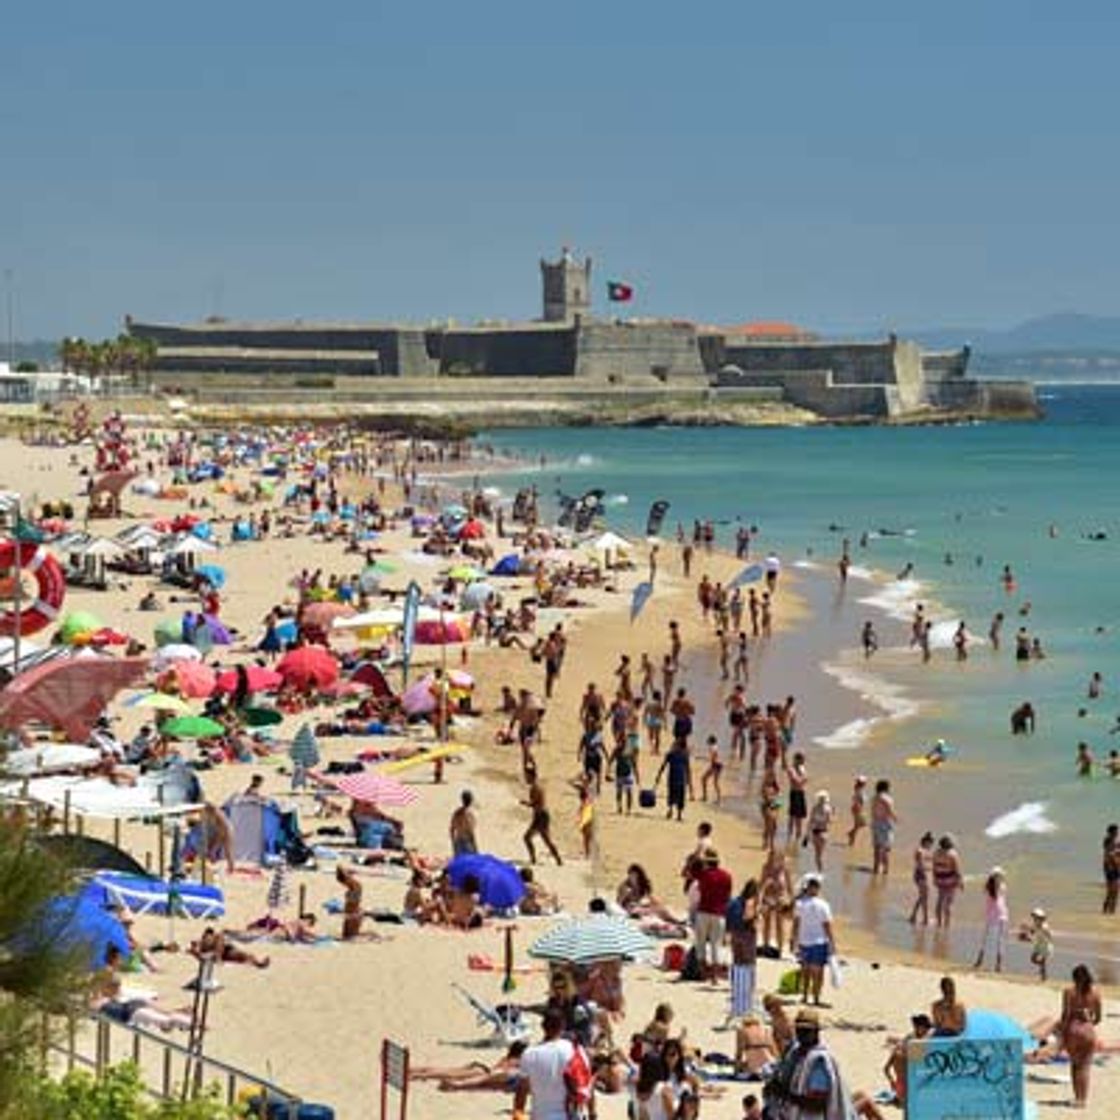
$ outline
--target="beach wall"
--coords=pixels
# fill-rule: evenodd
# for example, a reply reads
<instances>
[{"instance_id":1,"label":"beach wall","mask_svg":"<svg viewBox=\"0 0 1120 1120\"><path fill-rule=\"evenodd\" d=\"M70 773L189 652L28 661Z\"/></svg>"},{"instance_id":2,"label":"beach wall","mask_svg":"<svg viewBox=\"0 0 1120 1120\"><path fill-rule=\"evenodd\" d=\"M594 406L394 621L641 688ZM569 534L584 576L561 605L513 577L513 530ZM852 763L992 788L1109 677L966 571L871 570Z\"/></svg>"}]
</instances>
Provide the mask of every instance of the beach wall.
<instances>
[{"instance_id":1,"label":"beach wall","mask_svg":"<svg viewBox=\"0 0 1120 1120\"><path fill-rule=\"evenodd\" d=\"M787 342L731 344L724 342L725 361L750 374L790 373L831 370L836 384L883 384L896 382L895 351L901 347L894 338L882 341L850 343L803 341ZM903 347L918 349L913 344L905 343ZM907 364L912 360L908 351Z\"/></svg>"},{"instance_id":2,"label":"beach wall","mask_svg":"<svg viewBox=\"0 0 1120 1120\"><path fill-rule=\"evenodd\" d=\"M444 377L482 376L501 377L571 377L576 369L577 331L572 327L526 326L522 328L494 328L449 330L441 331L438 338L439 372Z\"/></svg>"}]
</instances>

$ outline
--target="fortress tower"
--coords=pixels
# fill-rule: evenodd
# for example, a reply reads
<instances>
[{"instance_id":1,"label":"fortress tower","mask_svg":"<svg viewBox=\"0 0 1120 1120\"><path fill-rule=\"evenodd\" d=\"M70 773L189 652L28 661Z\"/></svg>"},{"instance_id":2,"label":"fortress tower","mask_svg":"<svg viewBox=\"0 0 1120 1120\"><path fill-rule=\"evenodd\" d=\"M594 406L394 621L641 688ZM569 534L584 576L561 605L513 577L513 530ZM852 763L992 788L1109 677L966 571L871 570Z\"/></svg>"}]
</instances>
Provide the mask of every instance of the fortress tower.
<instances>
[{"instance_id":1,"label":"fortress tower","mask_svg":"<svg viewBox=\"0 0 1120 1120\"><path fill-rule=\"evenodd\" d=\"M565 246L558 261L550 262L542 259L540 263L543 293L543 319L547 322L565 322L590 315L592 262L589 257L580 262L573 257L569 249Z\"/></svg>"}]
</instances>

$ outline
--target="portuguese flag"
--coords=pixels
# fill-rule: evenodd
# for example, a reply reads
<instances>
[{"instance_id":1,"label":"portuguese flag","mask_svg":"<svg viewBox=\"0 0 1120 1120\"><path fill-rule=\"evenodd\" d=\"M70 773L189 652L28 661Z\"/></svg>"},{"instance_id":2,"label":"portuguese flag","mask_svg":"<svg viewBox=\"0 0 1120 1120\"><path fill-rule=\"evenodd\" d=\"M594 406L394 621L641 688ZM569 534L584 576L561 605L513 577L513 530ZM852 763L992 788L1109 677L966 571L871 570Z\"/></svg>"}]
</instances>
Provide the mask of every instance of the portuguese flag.
<instances>
[{"instance_id":1,"label":"portuguese flag","mask_svg":"<svg viewBox=\"0 0 1120 1120\"><path fill-rule=\"evenodd\" d=\"M634 291L631 285L617 281L609 281L607 285L608 295L608 299L612 302L628 302L633 299Z\"/></svg>"}]
</instances>

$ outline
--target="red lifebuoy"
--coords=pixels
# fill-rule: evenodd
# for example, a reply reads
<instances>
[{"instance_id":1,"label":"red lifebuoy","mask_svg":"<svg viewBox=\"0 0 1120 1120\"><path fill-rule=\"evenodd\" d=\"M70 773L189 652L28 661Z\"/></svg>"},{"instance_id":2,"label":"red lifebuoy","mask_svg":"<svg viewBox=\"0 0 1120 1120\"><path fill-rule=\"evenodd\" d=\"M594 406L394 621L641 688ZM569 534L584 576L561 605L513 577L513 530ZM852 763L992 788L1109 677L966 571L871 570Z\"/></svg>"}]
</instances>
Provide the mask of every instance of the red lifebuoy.
<instances>
[{"instance_id":1,"label":"red lifebuoy","mask_svg":"<svg viewBox=\"0 0 1120 1120\"><path fill-rule=\"evenodd\" d=\"M55 620L65 596L65 578L62 569L55 558L41 545L30 542L0 541L0 570L9 570L16 566L35 575L38 587L38 597L18 613L12 610L0 615L0 636L11 637L17 632L22 636L37 633Z\"/></svg>"}]
</instances>

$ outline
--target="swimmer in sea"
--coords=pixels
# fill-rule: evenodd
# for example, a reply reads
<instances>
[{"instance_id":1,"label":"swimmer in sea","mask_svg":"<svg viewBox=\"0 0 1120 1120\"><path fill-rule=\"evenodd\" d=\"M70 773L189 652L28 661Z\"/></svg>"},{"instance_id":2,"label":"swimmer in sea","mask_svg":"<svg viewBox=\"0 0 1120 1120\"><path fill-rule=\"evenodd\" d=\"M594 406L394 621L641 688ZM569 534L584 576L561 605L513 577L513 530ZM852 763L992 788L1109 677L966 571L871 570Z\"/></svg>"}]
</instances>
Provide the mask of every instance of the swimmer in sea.
<instances>
[{"instance_id":1,"label":"swimmer in sea","mask_svg":"<svg viewBox=\"0 0 1120 1120\"><path fill-rule=\"evenodd\" d=\"M878 648L878 642L873 623L869 620L865 622L861 632L861 643L865 657L869 659Z\"/></svg>"},{"instance_id":2,"label":"swimmer in sea","mask_svg":"<svg viewBox=\"0 0 1120 1120\"><path fill-rule=\"evenodd\" d=\"M1076 759L1077 772L1079 777L1091 777L1093 772L1094 762L1094 757L1090 748L1086 742L1083 741L1078 744Z\"/></svg>"},{"instance_id":3,"label":"swimmer in sea","mask_svg":"<svg viewBox=\"0 0 1120 1120\"><path fill-rule=\"evenodd\" d=\"M948 756L948 747L944 739L938 739L934 745L924 756L928 764L932 767L938 766L944 762Z\"/></svg>"},{"instance_id":4,"label":"swimmer in sea","mask_svg":"<svg viewBox=\"0 0 1120 1120\"><path fill-rule=\"evenodd\" d=\"M912 562L908 562L898 574L897 579L901 581L908 579L913 575L914 570L914 566Z\"/></svg>"},{"instance_id":5,"label":"swimmer in sea","mask_svg":"<svg viewBox=\"0 0 1120 1120\"><path fill-rule=\"evenodd\" d=\"M1088 687L1088 698L1092 700L1099 699L1102 693L1103 684L1103 680L1099 670L1092 673Z\"/></svg>"},{"instance_id":6,"label":"swimmer in sea","mask_svg":"<svg viewBox=\"0 0 1120 1120\"><path fill-rule=\"evenodd\" d=\"M1005 591L1009 594L1015 590L1016 582L1010 565L1005 564L1002 571L1001 578L1001 583Z\"/></svg>"},{"instance_id":7,"label":"swimmer in sea","mask_svg":"<svg viewBox=\"0 0 1120 1120\"><path fill-rule=\"evenodd\" d=\"M1000 636L1004 618L1003 612L997 612L993 617L989 630L989 640L994 651L998 651L1000 647Z\"/></svg>"},{"instance_id":8,"label":"swimmer in sea","mask_svg":"<svg viewBox=\"0 0 1120 1120\"><path fill-rule=\"evenodd\" d=\"M1120 778L1120 751L1114 749L1109 752L1107 764L1107 770L1110 777L1114 778Z\"/></svg>"},{"instance_id":9,"label":"swimmer in sea","mask_svg":"<svg viewBox=\"0 0 1120 1120\"><path fill-rule=\"evenodd\" d=\"M962 620L954 634L953 643L956 653L956 659L962 662L966 660L968 655L967 649L968 641L968 636L964 620Z\"/></svg>"}]
</instances>

